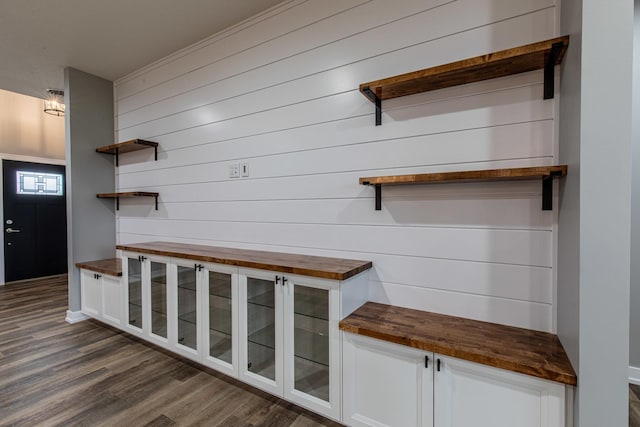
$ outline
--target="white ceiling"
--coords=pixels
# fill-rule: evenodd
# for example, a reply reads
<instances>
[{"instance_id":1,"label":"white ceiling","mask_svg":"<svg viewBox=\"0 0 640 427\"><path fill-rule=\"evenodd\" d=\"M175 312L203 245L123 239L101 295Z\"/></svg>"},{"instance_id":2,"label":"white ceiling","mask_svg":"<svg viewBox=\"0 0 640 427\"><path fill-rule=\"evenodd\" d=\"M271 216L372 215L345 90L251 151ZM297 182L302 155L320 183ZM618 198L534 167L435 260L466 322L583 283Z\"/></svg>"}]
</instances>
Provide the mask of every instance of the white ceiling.
<instances>
[{"instance_id":1,"label":"white ceiling","mask_svg":"<svg viewBox=\"0 0 640 427\"><path fill-rule=\"evenodd\" d=\"M278 3L283 0L0 0L0 89L44 99L47 88L64 89L64 68L68 66L111 80L116 80L139 68L241 21Z\"/></svg>"}]
</instances>

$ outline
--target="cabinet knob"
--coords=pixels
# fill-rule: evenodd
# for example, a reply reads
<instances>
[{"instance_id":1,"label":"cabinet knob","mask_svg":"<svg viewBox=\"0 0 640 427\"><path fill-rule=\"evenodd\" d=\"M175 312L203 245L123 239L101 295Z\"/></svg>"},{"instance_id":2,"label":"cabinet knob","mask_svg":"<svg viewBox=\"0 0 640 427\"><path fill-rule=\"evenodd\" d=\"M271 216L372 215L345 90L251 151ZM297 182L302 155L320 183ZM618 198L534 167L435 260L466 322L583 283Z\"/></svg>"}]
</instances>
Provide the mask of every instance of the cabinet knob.
<instances>
[{"instance_id":1,"label":"cabinet knob","mask_svg":"<svg viewBox=\"0 0 640 427\"><path fill-rule=\"evenodd\" d=\"M275 284L279 284L280 282L280 276L276 275L275 278Z\"/></svg>"},{"instance_id":2,"label":"cabinet knob","mask_svg":"<svg viewBox=\"0 0 640 427\"><path fill-rule=\"evenodd\" d=\"M441 361L438 357L437 362L437 371L439 372L441 369Z\"/></svg>"}]
</instances>

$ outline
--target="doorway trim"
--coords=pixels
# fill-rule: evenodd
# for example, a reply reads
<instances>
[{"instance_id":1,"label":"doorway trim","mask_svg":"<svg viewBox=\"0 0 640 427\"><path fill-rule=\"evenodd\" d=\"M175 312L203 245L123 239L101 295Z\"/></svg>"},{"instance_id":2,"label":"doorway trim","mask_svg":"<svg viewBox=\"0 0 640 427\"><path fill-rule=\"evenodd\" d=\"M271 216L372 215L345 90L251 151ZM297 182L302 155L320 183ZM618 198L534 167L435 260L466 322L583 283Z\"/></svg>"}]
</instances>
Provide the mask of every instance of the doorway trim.
<instances>
[{"instance_id":1,"label":"doorway trim","mask_svg":"<svg viewBox=\"0 0 640 427\"><path fill-rule=\"evenodd\" d=\"M0 164L2 160L10 160L28 162L61 165L66 166L66 161L63 159L52 159L28 156L5 153L0 153ZM2 257L0 257L0 286L4 286L5 282L4 247L4 233L0 233L0 244L3 249ZM0 212L2 212L4 207L2 198L0 198ZM0 188L3 188L2 174L0 174Z\"/></svg>"}]
</instances>

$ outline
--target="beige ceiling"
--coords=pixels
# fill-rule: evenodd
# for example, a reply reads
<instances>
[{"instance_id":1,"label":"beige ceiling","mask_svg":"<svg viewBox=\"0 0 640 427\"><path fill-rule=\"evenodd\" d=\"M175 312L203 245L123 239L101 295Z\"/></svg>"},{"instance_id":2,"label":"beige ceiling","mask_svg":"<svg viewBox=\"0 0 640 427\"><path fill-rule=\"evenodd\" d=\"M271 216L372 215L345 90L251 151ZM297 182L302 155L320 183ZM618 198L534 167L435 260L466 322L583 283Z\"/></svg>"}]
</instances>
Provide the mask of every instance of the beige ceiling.
<instances>
[{"instance_id":1,"label":"beige ceiling","mask_svg":"<svg viewBox=\"0 0 640 427\"><path fill-rule=\"evenodd\" d=\"M47 88L64 88L64 68L69 66L111 80L117 79L139 68L241 21L278 3L283 0L0 0L0 89L41 98L45 97Z\"/></svg>"}]
</instances>

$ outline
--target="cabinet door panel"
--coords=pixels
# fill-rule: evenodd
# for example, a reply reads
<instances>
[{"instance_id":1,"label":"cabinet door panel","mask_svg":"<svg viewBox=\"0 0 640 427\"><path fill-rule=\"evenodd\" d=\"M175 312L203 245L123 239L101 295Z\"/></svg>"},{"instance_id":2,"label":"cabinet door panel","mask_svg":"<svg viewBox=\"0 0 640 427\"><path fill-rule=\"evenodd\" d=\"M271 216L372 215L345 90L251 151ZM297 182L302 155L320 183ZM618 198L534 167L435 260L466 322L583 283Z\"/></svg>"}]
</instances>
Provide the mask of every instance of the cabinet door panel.
<instances>
[{"instance_id":1,"label":"cabinet door panel","mask_svg":"<svg viewBox=\"0 0 640 427\"><path fill-rule=\"evenodd\" d=\"M101 316L101 298L100 279L96 278L96 273L92 271L81 269L81 311L88 316L99 319Z\"/></svg>"},{"instance_id":2,"label":"cabinet door panel","mask_svg":"<svg viewBox=\"0 0 640 427\"><path fill-rule=\"evenodd\" d=\"M284 288L284 386L285 398L307 408L331 418L340 420L342 403L341 382L341 337L338 327L340 307L339 286L338 281L312 278L288 274Z\"/></svg>"},{"instance_id":3,"label":"cabinet door panel","mask_svg":"<svg viewBox=\"0 0 640 427\"><path fill-rule=\"evenodd\" d=\"M329 289L319 289L301 286L294 286L293 296L294 300L293 331L293 361L294 389L328 402L329 398L330 373L329 368Z\"/></svg>"},{"instance_id":4,"label":"cabinet door panel","mask_svg":"<svg viewBox=\"0 0 640 427\"><path fill-rule=\"evenodd\" d=\"M276 273L249 269L240 269L239 292L239 306L240 320L239 339L240 343L239 372L240 379L279 396L283 396L282 313L282 286L275 283Z\"/></svg>"},{"instance_id":5,"label":"cabinet door panel","mask_svg":"<svg viewBox=\"0 0 640 427\"><path fill-rule=\"evenodd\" d=\"M198 318L197 297L197 288L196 283L197 277L195 268L192 266L189 267L177 265L177 275L178 279L177 286L177 306L178 310L177 325L177 342L181 345L189 348L196 351L198 347L197 338L197 322Z\"/></svg>"},{"instance_id":6,"label":"cabinet door panel","mask_svg":"<svg viewBox=\"0 0 640 427\"><path fill-rule=\"evenodd\" d=\"M168 326L167 319L167 267L166 263L158 262L152 260L150 263L150 284L151 306L151 333L166 340L168 336L167 333Z\"/></svg>"},{"instance_id":7,"label":"cabinet door panel","mask_svg":"<svg viewBox=\"0 0 640 427\"><path fill-rule=\"evenodd\" d=\"M118 277L102 276L102 316L105 321L115 326L121 327L122 321L122 288L121 281Z\"/></svg>"},{"instance_id":8,"label":"cabinet door panel","mask_svg":"<svg viewBox=\"0 0 640 427\"><path fill-rule=\"evenodd\" d=\"M435 397L434 406L435 424L439 426L460 427L472 425L480 427L511 427L515 425L522 427L559 427L564 425L564 387L559 384L520 374L448 357L437 356L441 361L441 370L435 374Z\"/></svg>"},{"instance_id":9,"label":"cabinet door panel","mask_svg":"<svg viewBox=\"0 0 640 427\"><path fill-rule=\"evenodd\" d=\"M405 347L351 334L344 333L344 422L349 425L358 426L418 426L433 427L433 359L431 354ZM425 367L425 356L429 356L430 363Z\"/></svg>"},{"instance_id":10,"label":"cabinet door panel","mask_svg":"<svg viewBox=\"0 0 640 427\"><path fill-rule=\"evenodd\" d=\"M206 365L232 376L238 377L238 295L237 268L219 265L208 264L204 266L206 270L203 294L203 360Z\"/></svg>"},{"instance_id":11,"label":"cabinet door panel","mask_svg":"<svg viewBox=\"0 0 640 427\"><path fill-rule=\"evenodd\" d=\"M247 281L247 305L248 359L247 367L248 371L275 381L276 377L276 324L275 301L275 289L273 281L249 277Z\"/></svg>"},{"instance_id":12,"label":"cabinet door panel","mask_svg":"<svg viewBox=\"0 0 640 427\"><path fill-rule=\"evenodd\" d=\"M142 264L138 258L132 257L126 257L124 261L125 261L127 267L126 290L126 323L131 329L139 334L142 333L143 324L142 305Z\"/></svg>"}]
</instances>

